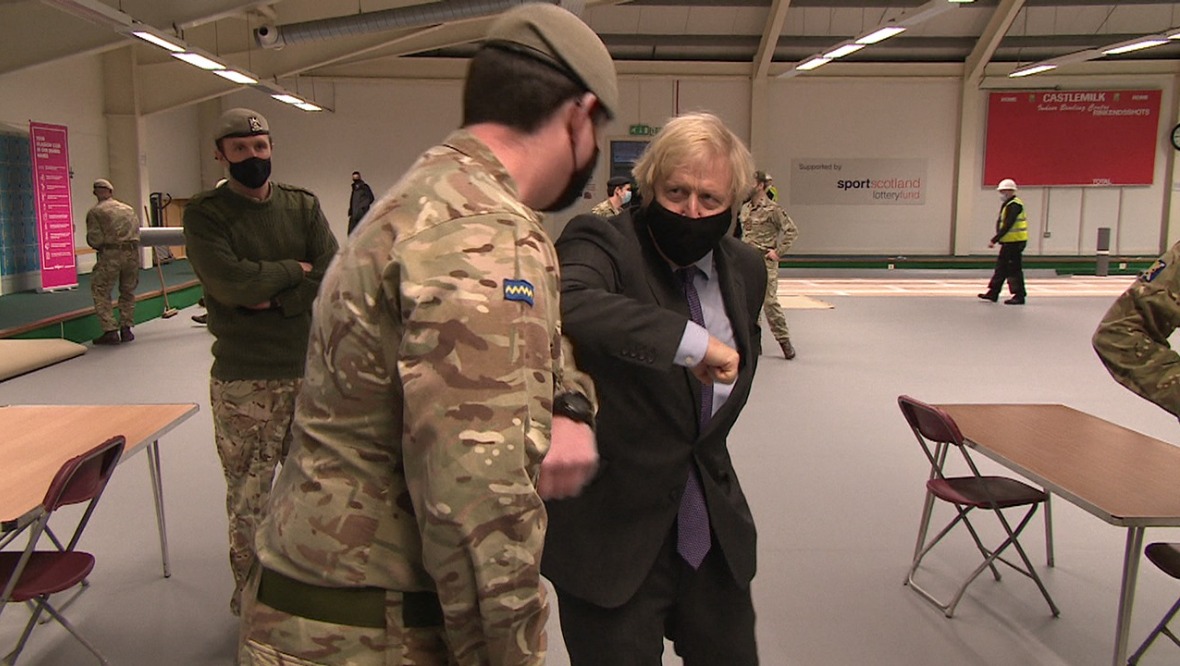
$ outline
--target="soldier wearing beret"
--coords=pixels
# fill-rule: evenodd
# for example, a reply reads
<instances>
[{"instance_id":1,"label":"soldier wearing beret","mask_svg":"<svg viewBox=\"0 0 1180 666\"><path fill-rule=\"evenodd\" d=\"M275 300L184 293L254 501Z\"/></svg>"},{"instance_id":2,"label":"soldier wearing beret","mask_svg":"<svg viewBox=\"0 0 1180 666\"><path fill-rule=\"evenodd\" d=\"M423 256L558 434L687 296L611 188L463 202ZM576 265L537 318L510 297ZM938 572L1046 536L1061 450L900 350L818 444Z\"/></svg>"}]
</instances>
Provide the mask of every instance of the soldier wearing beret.
<instances>
[{"instance_id":1,"label":"soldier wearing beret","mask_svg":"<svg viewBox=\"0 0 1180 666\"><path fill-rule=\"evenodd\" d=\"M1170 348L1169 338L1180 324L1180 307L1176 295L1180 290L1180 244L1176 244L1137 279L1110 307L1093 335L1092 344L1100 359L1116 381L1175 416L1180 417L1180 356Z\"/></svg>"},{"instance_id":2,"label":"soldier wearing beret","mask_svg":"<svg viewBox=\"0 0 1180 666\"><path fill-rule=\"evenodd\" d=\"M614 217L620 213L623 207L631 201L632 187L630 179L626 177L618 176L609 179L607 183L608 198L591 208L590 214L606 218Z\"/></svg>"},{"instance_id":3,"label":"soldier wearing beret","mask_svg":"<svg viewBox=\"0 0 1180 666\"><path fill-rule=\"evenodd\" d=\"M276 465L281 462L289 446L295 397L303 376L312 305L323 274L338 248L316 196L307 190L270 180L272 146L268 123L261 113L238 107L220 116L215 142L215 158L229 170L227 185L194 195L185 209L183 223L188 257L203 287L208 329L214 335L210 398L216 444L226 477L231 567L236 585L229 604L234 615L239 614L242 587L255 560L254 537L271 488Z\"/></svg>"},{"instance_id":4,"label":"soldier wearing beret","mask_svg":"<svg viewBox=\"0 0 1180 666\"><path fill-rule=\"evenodd\" d=\"M614 64L597 35L574 15L552 4L525 4L498 17L470 63L463 96L463 126L427 152L372 208L326 275L314 312L306 378L296 409L294 446L276 482L258 540L260 565L244 615L241 661L247 664L443 664L481 666L539 665L545 662L548 604L539 572L546 520L542 499L575 494L595 468L593 385L572 367L561 334L557 256L537 211L565 209L580 195L596 163L600 128L618 109Z\"/></svg>"},{"instance_id":5,"label":"soldier wearing beret","mask_svg":"<svg viewBox=\"0 0 1180 666\"><path fill-rule=\"evenodd\" d=\"M768 195L774 179L764 171L756 171L754 175L755 187L752 198L741 206L738 217L742 240L756 249L763 255L767 273L767 290L762 310L768 324L786 359L791 360L796 356L781 304L778 299L778 282L779 260L790 249L798 235L798 228L781 206Z\"/></svg>"},{"instance_id":6,"label":"soldier wearing beret","mask_svg":"<svg viewBox=\"0 0 1180 666\"><path fill-rule=\"evenodd\" d=\"M98 203L88 211L86 219L87 244L97 252L97 260L91 275L91 287L95 308L95 314L104 333L92 342L98 345L114 345L135 340L131 329L134 324L135 290L138 285L140 265L139 219L132 207L113 198L113 186L107 179L99 178L93 182L92 191ZM116 321L111 301L111 289L118 284L119 322Z\"/></svg>"}]
</instances>

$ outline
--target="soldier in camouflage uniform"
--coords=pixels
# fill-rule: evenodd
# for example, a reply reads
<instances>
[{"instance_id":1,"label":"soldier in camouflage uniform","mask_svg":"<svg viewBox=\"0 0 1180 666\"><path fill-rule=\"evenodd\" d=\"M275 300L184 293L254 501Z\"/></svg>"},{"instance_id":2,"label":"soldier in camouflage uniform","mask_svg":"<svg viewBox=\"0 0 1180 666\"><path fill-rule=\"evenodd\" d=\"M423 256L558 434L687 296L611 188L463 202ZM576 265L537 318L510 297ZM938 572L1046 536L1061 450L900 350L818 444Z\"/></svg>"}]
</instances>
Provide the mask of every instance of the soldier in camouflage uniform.
<instances>
[{"instance_id":1,"label":"soldier in camouflage uniform","mask_svg":"<svg viewBox=\"0 0 1180 666\"><path fill-rule=\"evenodd\" d=\"M1180 355L1171 349L1168 339L1180 324L1180 244L1176 244L1147 270L1108 309L1092 338L1093 347L1112 376L1131 391L1156 404L1175 416L1180 417Z\"/></svg>"},{"instance_id":2,"label":"soldier in camouflage uniform","mask_svg":"<svg viewBox=\"0 0 1180 666\"><path fill-rule=\"evenodd\" d=\"M786 359L795 359L796 352L790 340L789 330L777 295L779 262L780 257L788 252L798 235L797 227L781 206L770 198L767 193L773 179L763 171L756 171L755 176L755 190L751 200L743 204L739 212L739 220L742 240L763 253L767 271L767 287L763 310L767 322Z\"/></svg>"},{"instance_id":3,"label":"soldier in camouflage uniform","mask_svg":"<svg viewBox=\"0 0 1180 666\"><path fill-rule=\"evenodd\" d=\"M306 378L297 402L292 450L279 475L257 541L260 563L244 608L240 661L245 664L456 665L509 666L544 664L548 605L538 570L547 518L542 498L576 494L595 468L592 384L566 362L573 356L561 337L557 256L535 209L556 210L574 203L595 166L598 128L617 108L617 85L611 57L596 35L575 16L553 4L533 4L509 11L492 24L488 40L472 59L465 88L463 127L429 150L373 208L327 273L315 307Z\"/></svg>"},{"instance_id":4,"label":"soldier in camouflage uniform","mask_svg":"<svg viewBox=\"0 0 1180 666\"><path fill-rule=\"evenodd\" d=\"M632 187L630 179L626 177L617 176L609 179L607 185L608 198L594 206L589 213L605 218L614 217L622 211L622 207L631 201Z\"/></svg>"},{"instance_id":5,"label":"soldier in camouflage uniform","mask_svg":"<svg viewBox=\"0 0 1180 666\"><path fill-rule=\"evenodd\" d=\"M108 180L99 178L93 182L93 193L98 203L88 211L86 218L87 244L97 251L97 260L91 275L91 287L96 315L104 334L94 340L93 344L112 345L133 341L134 337L131 329L134 324L135 290L138 285L140 266L139 220L134 210L128 205L113 198L113 187ZM117 283L119 292L119 323L115 318L111 300L111 291Z\"/></svg>"},{"instance_id":6,"label":"soldier in camouflage uniform","mask_svg":"<svg viewBox=\"0 0 1180 666\"><path fill-rule=\"evenodd\" d=\"M295 400L304 371L312 304L321 278L338 247L316 197L305 189L270 181L271 142L266 118L248 109L232 109L221 115L216 136L216 158L228 167L230 176L226 185L195 195L184 210L184 229L188 257L204 289L208 329L215 337L210 384L210 401L216 444L227 482L230 561L235 583L229 606L235 615L240 612L241 591L255 559L254 540L276 469L289 447Z\"/></svg>"}]
</instances>

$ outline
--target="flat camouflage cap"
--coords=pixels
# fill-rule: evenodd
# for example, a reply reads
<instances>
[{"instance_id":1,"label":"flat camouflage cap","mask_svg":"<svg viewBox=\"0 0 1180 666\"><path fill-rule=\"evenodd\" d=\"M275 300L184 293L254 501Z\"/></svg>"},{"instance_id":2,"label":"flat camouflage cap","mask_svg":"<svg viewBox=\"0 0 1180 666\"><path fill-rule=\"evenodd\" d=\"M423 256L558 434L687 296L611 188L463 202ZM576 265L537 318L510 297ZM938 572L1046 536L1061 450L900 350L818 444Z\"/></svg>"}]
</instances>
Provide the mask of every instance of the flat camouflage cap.
<instances>
[{"instance_id":1,"label":"flat camouflage cap","mask_svg":"<svg viewBox=\"0 0 1180 666\"><path fill-rule=\"evenodd\" d=\"M269 128L266 118L259 113L250 109L242 108L236 108L225 111L219 118L217 131L215 135L215 140L230 137L244 137L265 134L269 134Z\"/></svg>"},{"instance_id":2,"label":"flat camouflage cap","mask_svg":"<svg viewBox=\"0 0 1180 666\"><path fill-rule=\"evenodd\" d=\"M616 70L610 55L598 35L577 16L553 4L537 3L526 3L504 13L491 26L485 43L510 47L556 66L595 94L611 118L617 114L619 97Z\"/></svg>"},{"instance_id":3,"label":"flat camouflage cap","mask_svg":"<svg viewBox=\"0 0 1180 666\"><path fill-rule=\"evenodd\" d=\"M107 179L99 178L93 182L92 189L104 188L113 192L113 187L111 183Z\"/></svg>"}]
</instances>

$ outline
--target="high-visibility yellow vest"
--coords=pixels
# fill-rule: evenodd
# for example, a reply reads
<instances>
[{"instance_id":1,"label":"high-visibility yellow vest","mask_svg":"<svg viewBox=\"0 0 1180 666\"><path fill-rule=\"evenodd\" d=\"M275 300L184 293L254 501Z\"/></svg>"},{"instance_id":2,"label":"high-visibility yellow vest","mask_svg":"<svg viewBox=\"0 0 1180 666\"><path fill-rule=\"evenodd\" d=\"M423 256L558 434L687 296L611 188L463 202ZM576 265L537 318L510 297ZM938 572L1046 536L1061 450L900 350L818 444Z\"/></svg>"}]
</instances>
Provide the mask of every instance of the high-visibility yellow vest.
<instances>
[{"instance_id":1,"label":"high-visibility yellow vest","mask_svg":"<svg viewBox=\"0 0 1180 666\"><path fill-rule=\"evenodd\" d=\"M1028 241L1028 227L1026 210L1023 203L1018 197L1015 196L1002 206L997 222L997 231L1001 228L1006 217L1006 210L1014 203L1020 204L1021 209L1014 224L1005 234L998 239L1000 243L1005 243L1023 241Z\"/></svg>"}]
</instances>

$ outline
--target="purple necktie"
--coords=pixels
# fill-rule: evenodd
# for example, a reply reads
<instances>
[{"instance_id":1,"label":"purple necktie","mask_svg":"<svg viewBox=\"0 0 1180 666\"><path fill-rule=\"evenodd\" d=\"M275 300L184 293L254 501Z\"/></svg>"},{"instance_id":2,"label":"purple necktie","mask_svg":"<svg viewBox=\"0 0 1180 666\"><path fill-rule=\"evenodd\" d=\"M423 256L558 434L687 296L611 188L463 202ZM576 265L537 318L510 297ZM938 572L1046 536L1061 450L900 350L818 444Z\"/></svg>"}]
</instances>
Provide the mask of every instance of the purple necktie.
<instances>
[{"instance_id":1,"label":"purple necktie","mask_svg":"<svg viewBox=\"0 0 1180 666\"><path fill-rule=\"evenodd\" d=\"M711 547L709 517L701 484L695 464L690 464L690 474L682 496L678 514L678 530L677 551L689 565L697 570ZM697 290L694 284L694 276L701 271L694 265L676 271L687 300L692 321L704 327L703 313ZM702 384L700 395L700 411L699 422L702 432L712 416L713 390L711 386Z\"/></svg>"}]
</instances>

